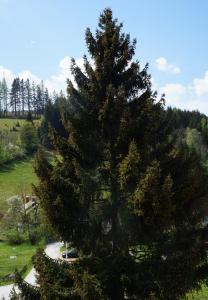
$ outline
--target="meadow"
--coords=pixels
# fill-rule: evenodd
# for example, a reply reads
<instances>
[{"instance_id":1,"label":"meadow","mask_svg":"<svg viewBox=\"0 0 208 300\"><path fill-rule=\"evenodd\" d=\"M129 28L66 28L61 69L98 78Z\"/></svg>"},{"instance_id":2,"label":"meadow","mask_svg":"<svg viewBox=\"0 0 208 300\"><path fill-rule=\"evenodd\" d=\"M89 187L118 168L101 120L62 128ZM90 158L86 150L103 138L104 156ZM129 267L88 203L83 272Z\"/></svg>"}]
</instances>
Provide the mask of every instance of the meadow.
<instances>
[{"instance_id":1,"label":"meadow","mask_svg":"<svg viewBox=\"0 0 208 300\"><path fill-rule=\"evenodd\" d=\"M32 266L31 257L35 254L37 247L38 246L30 246L32 245L26 243L19 245L10 245L4 242L0 242L0 285L7 284L12 282L12 280L3 280L4 277L15 272L15 270L24 271L22 272L23 278L29 272Z\"/></svg>"},{"instance_id":2,"label":"meadow","mask_svg":"<svg viewBox=\"0 0 208 300\"><path fill-rule=\"evenodd\" d=\"M21 126L25 124L26 120L22 119L14 119L4 118L0 118L0 130L12 130L15 126L16 128L16 129L21 127Z\"/></svg>"},{"instance_id":3,"label":"meadow","mask_svg":"<svg viewBox=\"0 0 208 300\"><path fill-rule=\"evenodd\" d=\"M11 162L6 165L0 166L0 212L5 211L9 206L6 200L12 196L21 194L23 192L27 194L32 193L32 184L36 184L37 180L34 170L33 166L34 162L34 157L30 156L32 157L27 157L23 160L19 160Z\"/></svg>"},{"instance_id":4,"label":"meadow","mask_svg":"<svg viewBox=\"0 0 208 300\"><path fill-rule=\"evenodd\" d=\"M27 121L24 119L7 118L0 118L0 130L11 130L15 127L18 132L18 130L19 128L24 125ZM40 120L34 120L35 125L38 125L40 122Z\"/></svg>"}]
</instances>

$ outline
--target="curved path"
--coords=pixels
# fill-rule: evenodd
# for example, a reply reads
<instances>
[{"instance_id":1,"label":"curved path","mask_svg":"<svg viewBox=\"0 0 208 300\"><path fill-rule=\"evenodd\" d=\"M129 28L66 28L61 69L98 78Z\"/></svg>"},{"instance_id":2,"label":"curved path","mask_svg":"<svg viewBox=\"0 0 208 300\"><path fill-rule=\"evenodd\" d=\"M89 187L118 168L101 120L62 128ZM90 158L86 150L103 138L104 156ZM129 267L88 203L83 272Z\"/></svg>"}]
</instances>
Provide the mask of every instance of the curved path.
<instances>
[{"instance_id":1,"label":"curved path","mask_svg":"<svg viewBox=\"0 0 208 300\"><path fill-rule=\"evenodd\" d=\"M55 242L57 243L52 243L47 245L45 249L46 254L53 259L57 259L60 258L60 247L64 244L60 242ZM9 300L9 295L11 291L14 286L14 284L9 284L11 285L0 286L0 299L2 300L4 296L4 298L5 300ZM36 277L37 273L33 267L31 270L25 278L25 281L33 285L36 285ZM17 290L16 286L15 289L16 290Z\"/></svg>"}]
</instances>

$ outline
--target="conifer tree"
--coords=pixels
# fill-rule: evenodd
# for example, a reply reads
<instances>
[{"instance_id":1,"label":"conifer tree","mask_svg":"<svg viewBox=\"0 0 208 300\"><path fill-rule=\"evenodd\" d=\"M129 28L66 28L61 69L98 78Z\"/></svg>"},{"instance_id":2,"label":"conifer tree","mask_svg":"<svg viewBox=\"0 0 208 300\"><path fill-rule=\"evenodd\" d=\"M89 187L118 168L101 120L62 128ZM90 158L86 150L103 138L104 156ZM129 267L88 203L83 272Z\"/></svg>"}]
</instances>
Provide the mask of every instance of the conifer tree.
<instances>
[{"instance_id":1,"label":"conifer tree","mask_svg":"<svg viewBox=\"0 0 208 300\"><path fill-rule=\"evenodd\" d=\"M13 112L16 117L19 106L19 78L14 78L13 82L12 83L10 95L10 107L11 107Z\"/></svg>"},{"instance_id":2,"label":"conifer tree","mask_svg":"<svg viewBox=\"0 0 208 300\"><path fill-rule=\"evenodd\" d=\"M31 90L32 98L31 97L32 101L32 107L35 115L37 116L37 95L36 86L34 82L32 82L32 86Z\"/></svg>"},{"instance_id":3,"label":"conifer tree","mask_svg":"<svg viewBox=\"0 0 208 300\"><path fill-rule=\"evenodd\" d=\"M4 115L7 115L8 111L8 88L5 78L3 78L1 88L2 88L3 100L3 105Z\"/></svg>"},{"instance_id":4,"label":"conifer tree","mask_svg":"<svg viewBox=\"0 0 208 300\"><path fill-rule=\"evenodd\" d=\"M31 111L32 99L32 93L29 79L27 79L25 83L25 88L26 92L25 90L26 96L26 106L27 104L28 113L32 112Z\"/></svg>"},{"instance_id":5,"label":"conifer tree","mask_svg":"<svg viewBox=\"0 0 208 300\"><path fill-rule=\"evenodd\" d=\"M25 83L23 79L21 79L20 82L20 105L21 109L20 107L23 117L25 112L26 96L26 92Z\"/></svg>"},{"instance_id":6,"label":"conifer tree","mask_svg":"<svg viewBox=\"0 0 208 300\"><path fill-rule=\"evenodd\" d=\"M55 165L48 162L43 153L39 152L37 159L36 171L40 181L36 191L48 222L56 235L61 240L67 241L79 251L79 258L75 264L60 266L54 264L39 252L34 261L39 277L41 299L148 299L173 300L180 299L190 290L198 287L208 275L207 256L205 244L206 234L205 216L203 208L207 200L207 180L196 154L183 146L176 148L167 133L164 118L164 100L158 101L152 90L148 67L141 69L139 62L134 59L136 41L131 42L129 34L122 33L122 24L113 18L111 9L105 9L101 15L95 37L88 28L86 31L86 43L93 64L84 56L84 73L72 60L72 70L76 83L76 87L68 80L68 97L62 106L62 121L67 136L60 136L55 130L51 130L52 142L59 155Z\"/></svg>"},{"instance_id":7,"label":"conifer tree","mask_svg":"<svg viewBox=\"0 0 208 300\"><path fill-rule=\"evenodd\" d=\"M3 104L3 90L2 83L0 80L0 117L2 114L3 108L2 110Z\"/></svg>"}]
</instances>

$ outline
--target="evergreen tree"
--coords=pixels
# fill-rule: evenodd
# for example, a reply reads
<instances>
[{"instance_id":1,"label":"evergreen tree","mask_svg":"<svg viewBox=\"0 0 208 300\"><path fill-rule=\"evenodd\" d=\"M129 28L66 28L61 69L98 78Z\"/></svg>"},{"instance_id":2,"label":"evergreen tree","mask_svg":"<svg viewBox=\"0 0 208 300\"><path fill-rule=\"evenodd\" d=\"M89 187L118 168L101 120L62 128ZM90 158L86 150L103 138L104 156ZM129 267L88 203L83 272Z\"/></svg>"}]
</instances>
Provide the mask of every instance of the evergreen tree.
<instances>
[{"instance_id":1,"label":"evergreen tree","mask_svg":"<svg viewBox=\"0 0 208 300\"><path fill-rule=\"evenodd\" d=\"M1 88L3 96L3 107L4 115L7 115L8 111L8 88L5 78L3 78L1 86Z\"/></svg>"},{"instance_id":2,"label":"evergreen tree","mask_svg":"<svg viewBox=\"0 0 208 300\"><path fill-rule=\"evenodd\" d=\"M35 105L36 115L39 116L40 116L42 112L43 102L42 104L43 97L42 90L40 85L37 85L36 88L36 101Z\"/></svg>"},{"instance_id":3,"label":"evergreen tree","mask_svg":"<svg viewBox=\"0 0 208 300\"><path fill-rule=\"evenodd\" d=\"M21 88L20 79L18 76L16 79L15 91L16 95L16 104L19 117L21 114Z\"/></svg>"},{"instance_id":4,"label":"evergreen tree","mask_svg":"<svg viewBox=\"0 0 208 300\"><path fill-rule=\"evenodd\" d=\"M47 88L45 88L44 93L44 110L46 105L47 105L50 100L50 98L49 93Z\"/></svg>"},{"instance_id":5,"label":"evergreen tree","mask_svg":"<svg viewBox=\"0 0 208 300\"><path fill-rule=\"evenodd\" d=\"M1 80L0 82L0 117L2 115L3 105L3 86Z\"/></svg>"},{"instance_id":6,"label":"evergreen tree","mask_svg":"<svg viewBox=\"0 0 208 300\"><path fill-rule=\"evenodd\" d=\"M7 113L8 107L7 109L8 103L7 105L8 99L8 89L7 84L5 78L3 78L1 82L0 80L0 112L1 116L2 114L6 115Z\"/></svg>"},{"instance_id":7,"label":"evergreen tree","mask_svg":"<svg viewBox=\"0 0 208 300\"><path fill-rule=\"evenodd\" d=\"M19 80L18 78L14 78L13 82L12 83L10 95L10 107L11 107L13 112L16 117L19 106Z\"/></svg>"},{"instance_id":8,"label":"evergreen tree","mask_svg":"<svg viewBox=\"0 0 208 300\"><path fill-rule=\"evenodd\" d=\"M56 99L55 103L52 103L49 99L45 107L43 118L43 119L39 128L39 135L41 143L41 144L50 149L54 149L53 143L51 139L50 129L53 128L58 134L59 135L63 137L67 137L67 133L61 121L61 114L60 109L61 111L61 105L65 99L62 95L62 97Z\"/></svg>"},{"instance_id":9,"label":"evergreen tree","mask_svg":"<svg viewBox=\"0 0 208 300\"><path fill-rule=\"evenodd\" d=\"M37 116L37 96L36 87L34 82L32 82L32 100L31 104L32 102L32 107L35 115Z\"/></svg>"},{"instance_id":10,"label":"evergreen tree","mask_svg":"<svg viewBox=\"0 0 208 300\"><path fill-rule=\"evenodd\" d=\"M86 34L86 43L94 66L84 57L85 73L72 61L72 70L76 83L76 87L68 80L68 97L62 106L62 122L67 135L64 137L57 134L55 129L51 131L54 146L59 154L55 164L49 163L41 151L37 158L36 171L40 181L36 191L49 224L60 239L70 242L79 252L79 260L73 265L64 265L64 272L62 267L48 262L46 257L39 252L34 262L39 274L40 294L42 299L163 299L177 300L184 296L189 290L199 287L202 281L206 279L208 274L207 256L205 244L207 227L204 222L203 206L207 200L207 179L204 174L197 156L183 146L176 149L167 134L162 98L159 102L152 90L147 66L141 70L139 62L132 60L135 52L136 40L131 43L129 35L122 33L122 24L112 17L111 9L106 9L100 16L98 29L94 37L88 28Z\"/></svg>"},{"instance_id":11,"label":"evergreen tree","mask_svg":"<svg viewBox=\"0 0 208 300\"><path fill-rule=\"evenodd\" d=\"M23 79L21 79L20 82L20 102L22 115L24 116L25 111L26 97L26 90L25 83Z\"/></svg>"},{"instance_id":12,"label":"evergreen tree","mask_svg":"<svg viewBox=\"0 0 208 300\"><path fill-rule=\"evenodd\" d=\"M25 91L26 95L26 102L28 113L32 112L31 111L32 99L32 93L29 79L27 79L25 83L25 87L26 93Z\"/></svg>"},{"instance_id":13,"label":"evergreen tree","mask_svg":"<svg viewBox=\"0 0 208 300\"><path fill-rule=\"evenodd\" d=\"M38 141L37 130L33 124L30 122L28 122L21 127L20 134L20 139L22 147L26 152L28 154L30 154L37 150L38 145Z\"/></svg>"}]
</instances>

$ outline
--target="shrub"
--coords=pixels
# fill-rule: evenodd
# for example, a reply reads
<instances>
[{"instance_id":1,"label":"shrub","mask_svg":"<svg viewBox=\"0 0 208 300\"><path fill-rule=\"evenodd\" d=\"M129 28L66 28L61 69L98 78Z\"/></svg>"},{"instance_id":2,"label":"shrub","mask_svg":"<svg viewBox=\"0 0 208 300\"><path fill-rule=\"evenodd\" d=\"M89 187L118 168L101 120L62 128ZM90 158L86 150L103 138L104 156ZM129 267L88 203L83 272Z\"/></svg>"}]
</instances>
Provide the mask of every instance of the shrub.
<instances>
[{"instance_id":1,"label":"shrub","mask_svg":"<svg viewBox=\"0 0 208 300\"><path fill-rule=\"evenodd\" d=\"M38 144L38 140L37 131L35 127L30 123L28 122L21 128L20 135L21 144L23 148L28 154L33 153L36 149L37 151Z\"/></svg>"},{"instance_id":2,"label":"shrub","mask_svg":"<svg viewBox=\"0 0 208 300\"><path fill-rule=\"evenodd\" d=\"M12 131L16 132L17 130L18 129L14 126L9 130Z\"/></svg>"},{"instance_id":3,"label":"shrub","mask_svg":"<svg viewBox=\"0 0 208 300\"><path fill-rule=\"evenodd\" d=\"M19 245L23 243L24 241L24 237L19 233L14 231L10 231L7 235L7 239L9 244L12 245Z\"/></svg>"}]
</instances>

